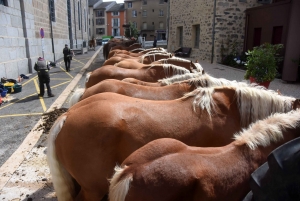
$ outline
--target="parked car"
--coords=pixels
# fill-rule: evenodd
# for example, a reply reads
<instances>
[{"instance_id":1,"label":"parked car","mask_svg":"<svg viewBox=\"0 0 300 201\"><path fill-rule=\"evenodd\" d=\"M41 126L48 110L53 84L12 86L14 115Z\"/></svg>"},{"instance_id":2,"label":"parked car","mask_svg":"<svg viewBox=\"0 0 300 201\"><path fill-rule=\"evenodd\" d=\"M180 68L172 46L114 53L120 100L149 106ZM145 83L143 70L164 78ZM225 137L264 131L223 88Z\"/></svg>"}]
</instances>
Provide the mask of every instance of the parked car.
<instances>
[{"instance_id":1,"label":"parked car","mask_svg":"<svg viewBox=\"0 0 300 201\"><path fill-rule=\"evenodd\" d=\"M104 45L111 39L109 38L106 38L102 39L102 45Z\"/></svg>"}]
</instances>

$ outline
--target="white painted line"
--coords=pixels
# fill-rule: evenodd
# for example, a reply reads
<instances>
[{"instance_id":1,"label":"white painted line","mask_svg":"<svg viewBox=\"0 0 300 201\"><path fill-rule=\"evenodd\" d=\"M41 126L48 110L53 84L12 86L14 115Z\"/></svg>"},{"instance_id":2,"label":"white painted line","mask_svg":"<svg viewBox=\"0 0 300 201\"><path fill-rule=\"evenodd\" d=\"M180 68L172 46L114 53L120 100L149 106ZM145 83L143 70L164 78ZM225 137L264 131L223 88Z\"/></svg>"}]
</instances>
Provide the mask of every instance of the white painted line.
<instances>
[{"instance_id":1,"label":"white painted line","mask_svg":"<svg viewBox=\"0 0 300 201\"><path fill-rule=\"evenodd\" d=\"M0 168L0 192L13 175L15 171L21 164L32 149L38 141L43 132L42 130L38 131L36 131L39 125L43 123L41 119L40 119L31 131L27 136L19 147L11 156ZM69 94L75 87L87 69L93 61L103 47L102 45L95 53L91 58L80 71L62 93L50 107L46 112L48 112L54 110L54 108L60 108L66 100Z\"/></svg>"}]
</instances>

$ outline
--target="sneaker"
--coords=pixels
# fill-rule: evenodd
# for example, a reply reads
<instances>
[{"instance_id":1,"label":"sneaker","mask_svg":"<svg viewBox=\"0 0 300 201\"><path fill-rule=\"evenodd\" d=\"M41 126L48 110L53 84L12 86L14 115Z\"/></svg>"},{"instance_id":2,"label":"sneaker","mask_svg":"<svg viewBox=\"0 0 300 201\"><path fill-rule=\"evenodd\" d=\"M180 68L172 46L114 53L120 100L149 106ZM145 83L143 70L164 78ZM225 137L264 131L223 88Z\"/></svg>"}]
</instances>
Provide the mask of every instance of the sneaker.
<instances>
[{"instance_id":1,"label":"sneaker","mask_svg":"<svg viewBox=\"0 0 300 201\"><path fill-rule=\"evenodd\" d=\"M48 97L54 97L56 95L52 94L49 94Z\"/></svg>"},{"instance_id":2,"label":"sneaker","mask_svg":"<svg viewBox=\"0 0 300 201\"><path fill-rule=\"evenodd\" d=\"M39 94L38 93L38 97L43 97L43 95Z\"/></svg>"}]
</instances>

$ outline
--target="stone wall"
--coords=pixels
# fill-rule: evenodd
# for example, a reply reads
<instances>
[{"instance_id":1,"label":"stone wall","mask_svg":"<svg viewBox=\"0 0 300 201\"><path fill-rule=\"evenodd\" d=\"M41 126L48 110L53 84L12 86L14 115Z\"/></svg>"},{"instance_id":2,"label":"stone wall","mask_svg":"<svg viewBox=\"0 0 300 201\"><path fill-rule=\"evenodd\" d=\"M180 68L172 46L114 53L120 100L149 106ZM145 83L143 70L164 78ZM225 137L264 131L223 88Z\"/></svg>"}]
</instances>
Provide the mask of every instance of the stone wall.
<instances>
[{"instance_id":1,"label":"stone wall","mask_svg":"<svg viewBox=\"0 0 300 201\"><path fill-rule=\"evenodd\" d=\"M26 57L25 39L23 34L22 21L20 9L20 2L16 0L8 0L8 7L0 5L0 62L0 77L17 78L19 74L28 73L28 60ZM33 34L30 31L29 34Z\"/></svg>"},{"instance_id":2,"label":"stone wall","mask_svg":"<svg viewBox=\"0 0 300 201\"><path fill-rule=\"evenodd\" d=\"M178 27L183 27L183 47L192 47L193 49L191 54L191 58L201 60L211 61L212 53L213 24L214 0L172 0L170 3L170 16L169 33L168 50L173 51L179 48L179 40ZM245 29L245 9L262 5L256 3L256 0L247 0L247 2L240 2L240 0L216 0L215 30L214 51L214 55L213 62L221 62L221 45L227 50L227 44L237 43L237 51L241 52L243 48ZM198 23L200 26L200 41L199 48L195 48L193 43L195 35L192 30L193 25L197 25Z\"/></svg>"},{"instance_id":3,"label":"stone wall","mask_svg":"<svg viewBox=\"0 0 300 201\"><path fill-rule=\"evenodd\" d=\"M52 22L53 34L53 46L52 44L50 20L49 19L49 11L48 0L8 0L8 6L0 5L0 73L0 77L16 78L21 74L26 74L34 72L33 68L34 64L39 56L43 56L42 49L42 40L40 34L40 28L44 28L44 59L52 61L57 60L63 57L62 50L65 44L70 44L67 9L67 0L55 0L55 10L56 22ZM80 48L83 42L84 41L88 42L88 17L87 6L88 0L80 0L82 10L81 15L82 27L79 31L78 20L78 1L71 0L72 37L74 46L78 43ZM75 21L74 18L74 1L75 3Z\"/></svg>"}]
</instances>

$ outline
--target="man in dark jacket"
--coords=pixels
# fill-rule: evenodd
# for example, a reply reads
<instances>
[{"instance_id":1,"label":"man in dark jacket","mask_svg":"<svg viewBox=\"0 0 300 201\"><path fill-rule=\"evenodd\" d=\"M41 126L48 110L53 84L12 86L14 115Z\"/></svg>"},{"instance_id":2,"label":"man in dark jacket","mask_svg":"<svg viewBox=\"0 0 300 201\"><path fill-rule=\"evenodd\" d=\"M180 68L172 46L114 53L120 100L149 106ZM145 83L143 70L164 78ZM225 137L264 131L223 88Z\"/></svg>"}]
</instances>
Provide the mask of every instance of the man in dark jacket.
<instances>
[{"instance_id":1,"label":"man in dark jacket","mask_svg":"<svg viewBox=\"0 0 300 201\"><path fill-rule=\"evenodd\" d=\"M54 96L51 91L50 84L50 78L49 73L48 71L50 70L48 65L44 59L40 57L39 57L37 62L35 64L34 69L37 71L38 75L39 84L40 90L40 94L37 96L42 97L44 96L44 84L46 84L48 96L50 97L54 97Z\"/></svg>"},{"instance_id":2,"label":"man in dark jacket","mask_svg":"<svg viewBox=\"0 0 300 201\"><path fill-rule=\"evenodd\" d=\"M157 45L157 41L156 36L154 36L153 47L155 48Z\"/></svg>"},{"instance_id":3,"label":"man in dark jacket","mask_svg":"<svg viewBox=\"0 0 300 201\"><path fill-rule=\"evenodd\" d=\"M63 49L64 59L66 70L68 73L70 70L70 66L73 54L73 51L70 49L69 49L67 44L65 44L65 48Z\"/></svg>"}]
</instances>

